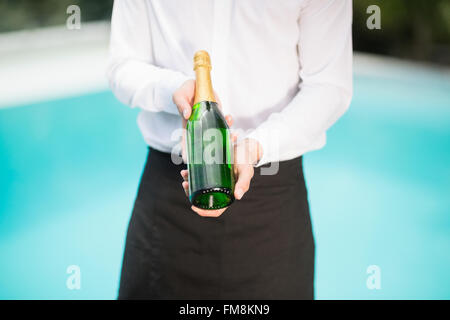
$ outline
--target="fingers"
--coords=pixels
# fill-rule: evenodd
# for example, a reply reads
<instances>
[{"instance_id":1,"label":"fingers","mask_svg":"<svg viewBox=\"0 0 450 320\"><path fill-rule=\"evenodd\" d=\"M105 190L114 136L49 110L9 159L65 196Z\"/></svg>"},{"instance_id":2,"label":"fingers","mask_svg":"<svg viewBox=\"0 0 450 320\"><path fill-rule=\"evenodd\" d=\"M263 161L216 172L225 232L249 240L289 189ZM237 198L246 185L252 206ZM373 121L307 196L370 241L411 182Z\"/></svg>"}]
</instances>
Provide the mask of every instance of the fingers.
<instances>
[{"instance_id":1,"label":"fingers","mask_svg":"<svg viewBox=\"0 0 450 320\"><path fill-rule=\"evenodd\" d=\"M185 192L186 196L189 196L189 183L187 181L183 181L182 184L182 186Z\"/></svg>"},{"instance_id":2,"label":"fingers","mask_svg":"<svg viewBox=\"0 0 450 320\"><path fill-rule=\"evenodd\" d=\"M173 101L177 107L178 110L183 119L188 120L191 114L192 106L195 90L195 80L188 80L181 85L174 93L172 97Z\"/></svg>"},{"instance_id":3,"label":"fingers","mask_svg":"<svg viewBox=\"0 0 450 320\"><path fill-rule=\"evenodd\" d=\"M225 118L228 125L230 128L233 124L233 119L231 115L226 115ZM230 135L231 141L232 143L236 143L237 141L238 135L235 133L231 133Z\"/></svg>"},{"instance_id":4,"label":"fingers","mask_svg":"<svg viewBox=\"0 0 450 320\"><path fill-rule=\"evenodd\" d=\"M230 128L233 124L233 119L231 115L226 115L225 118L228 125Z\"/></svg>"},{"instance_id":5,"label":"fingers","mask_svg":"<svg viewBox=\"0 0 450 320\"><path fill-rule=\"evenodd\" d=\"M181 176L183 177L184 181L188 181L188 170L181 170L180 173Z\"/></svg>"},{"instance_id":6,"label":"fingers","mask_svg":"<svg viewBox=\"0 0 450 320\"><path fill-rule=\"evenodd\" d=\"M232 143L236 143L237 141L238 135L235 133L231 133L230 137L232 142Z\"/></svg>"},{"instance_id":7,"label":"fingers","mask_svg":"<svg viewBox=\"0 0 450 320\"><path fill-rule=\"evenodd\" d=\"M188 120L191 114L191 109L192 111L191 105L186 100L182 100L182 101L175 102L177 106L179 112L183 119Z\"/></svg>"},{"instance_id":8,"label":"fingers","mask_svg":"<svg viewBox=\"0 0 450 320\"><path fill-rule=\"evenodd\" d=\"M181 169L180 174L183 178L182 186L185 192L186 196L190 197L189 196L189 191L188 174L188 170L182 170Z\"/></svg>"},{"instance_id":9,"label":"fingers","mask_svg":"<svg viewBox=\"0 0 450 320\"><path fill-rule=\"evenodd\" d=\"M194 206L191 206L191 209L199 215L205 217L218 217L228 208L224 208L216 210L204 210Z\"/></svg>"},{"instance_id":10,"label":"fingers","mask_svg":"<svg viewBox=\"0 0 450 320\"><path fill-rule=\"evenodd\" d=\"M241 165L237 165L236 168L238 179L235 186L235 190L234 194L236 199L240 200L243 196L249 189L251 180L252 179L254 174L254 170L252 165L242 164Z\"/></svg>"}]
</instances>

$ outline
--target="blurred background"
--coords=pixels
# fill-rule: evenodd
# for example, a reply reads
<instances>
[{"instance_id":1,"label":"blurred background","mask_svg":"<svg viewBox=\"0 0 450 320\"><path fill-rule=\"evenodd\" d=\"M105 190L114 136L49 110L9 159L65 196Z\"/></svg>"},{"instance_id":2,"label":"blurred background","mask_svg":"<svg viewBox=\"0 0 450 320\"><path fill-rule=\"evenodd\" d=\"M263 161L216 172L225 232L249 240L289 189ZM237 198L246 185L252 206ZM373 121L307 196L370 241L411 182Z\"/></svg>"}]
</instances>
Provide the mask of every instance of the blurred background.
<instances>
[{"instance_id":1,"label":"blurred background","mask_svg":"<svg viewBox=\"0 0 450 320\"><path fill-rule=\"evenodd\" d=\"M0 299L116 299L126 229L147 151L136 124L137 111L119 104L107 87L105 71L112 0L91 1L87 0L1 0L0 5ZM316 298L321 299L450 299L450 72L450 0L355 0L353 29L354 45L354 97L350 109L329 132L327 147L306 155L304 162L317 249L316 264ZM81 29L70 30L66 25L69 5L78 5L81 10ZM372 15L365 10L372 4L380 7L381 29L368 29L365 22ZM81 278L79 290L66 286L73 265L79 267ZM372 265L379 271L380 286L374 289L371 285Z\"/></svg>"}]
</instances>

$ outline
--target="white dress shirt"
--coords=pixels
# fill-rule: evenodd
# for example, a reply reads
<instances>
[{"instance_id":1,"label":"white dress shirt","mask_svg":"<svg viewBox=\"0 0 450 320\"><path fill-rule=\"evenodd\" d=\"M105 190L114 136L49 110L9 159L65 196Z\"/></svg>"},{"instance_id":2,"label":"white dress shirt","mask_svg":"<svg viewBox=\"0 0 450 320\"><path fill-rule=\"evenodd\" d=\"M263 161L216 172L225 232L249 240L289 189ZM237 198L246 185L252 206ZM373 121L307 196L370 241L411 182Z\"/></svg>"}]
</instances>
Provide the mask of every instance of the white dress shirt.
<instances>
[{"instance_id":1,"label":"white dress shirt","mask_svg":"<svg viewBox=\"0 0 450 320\"><path fill-rule=\"evenodd\" d=\"M211 55L213 85L222 103L223 113L232 115L234 120L233 129L240 133L240 137L250 137L259 141L263 149L263 156L258 165L277 161L288 160L324 146L326 139L326 131L348 108L352 94L352 0L115 0L112 18L108 76L111 88L119 100L132 107L138 107L142 110L138 117L138 124L146 142L155 149L169 153L179 144L181 120L171 95L185 80L194 78L193 65L193 55L198 50L207 50Z\"/></svg>"}]
</instances>

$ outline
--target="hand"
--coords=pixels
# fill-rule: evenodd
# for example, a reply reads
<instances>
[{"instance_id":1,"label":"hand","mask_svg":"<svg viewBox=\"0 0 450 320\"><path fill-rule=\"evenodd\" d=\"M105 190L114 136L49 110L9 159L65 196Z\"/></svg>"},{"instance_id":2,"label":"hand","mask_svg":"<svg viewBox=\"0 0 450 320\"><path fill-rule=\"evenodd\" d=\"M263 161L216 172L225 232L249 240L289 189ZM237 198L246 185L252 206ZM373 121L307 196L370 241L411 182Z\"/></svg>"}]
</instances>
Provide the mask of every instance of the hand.
<instances>
[{"instance_id":1,"label":"hand","mask_svg":"<svg viewBox=\"0 0 450 320\"><path fill-rule=\"evenodd\" d=\"M182 157L184 162L186 163L186 155L185 132L187 121L191 115L193 102L194 102L195 90L195 80L187 80L175 91L172 97L173 101L176 105L182 119L182 126L183 130L182 141ZM219 216L226 209L214 210L203 210L199 208L192 206L192 209L196 212L201 215L208 216ZM186 182L182 184L187 196L189 191L188 180L188 170L182 170L181 173ZM233 126L232 125L232 117L228 114L225 118L229 127ZM215 92L214 92L216 100L218 103L219 108L221 108L221 104L220 100ZM236 136L232 136L232 140L236 140Z\"/></svg>"},{"instance_id":2,"label":"hand","mask_svg":"<svg viewBox=\"0 0 450 320\"><path fill-rule=\"evenodd\" d=\"M256 140L250 139L245 139L234 145L235 155L234 172L237 180L235 186L234 195L236 200L241 200L243 196L249 189L251 180L254 174L254 165L259 161L262 156L262 149L260 145ZM218 217L228 208L224 208L216 210L206 210L193 206L192 205L192 210L201 216L210 217ZM188 170L182 170L180 173L184 180L182 186L184 189L187 196L189 195ZM232 139L234 143L237 140L237 136L233 135Z\"/></svg>"}]
</instances>

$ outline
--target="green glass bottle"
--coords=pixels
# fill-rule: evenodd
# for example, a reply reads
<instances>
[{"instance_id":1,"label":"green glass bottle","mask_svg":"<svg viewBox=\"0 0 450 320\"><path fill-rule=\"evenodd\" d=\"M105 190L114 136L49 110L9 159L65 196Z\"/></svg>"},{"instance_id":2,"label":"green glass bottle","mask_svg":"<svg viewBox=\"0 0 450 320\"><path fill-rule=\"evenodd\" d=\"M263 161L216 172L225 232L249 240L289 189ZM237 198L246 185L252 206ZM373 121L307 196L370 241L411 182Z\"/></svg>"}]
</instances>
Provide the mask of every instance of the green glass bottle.
<instances>
[{"instance_id":1,"label":"green glass bottle","mask_svg":"<svg viewBox=\"0 0 450 320\"><path fill-rule=\"evenodd\" d=\"M189 174L189 197L192 204L197 207L210 210L223 208L229 206L234 200L234 184L232 144L230 139L229 128L219 108L215 98L210 76L211 64L209 54L205 51L197 51L194 57L194 68L196 75L196 82L194 104L192 108L192 113L186 125L187 163Z\"/></svg>"}]
</instances>

